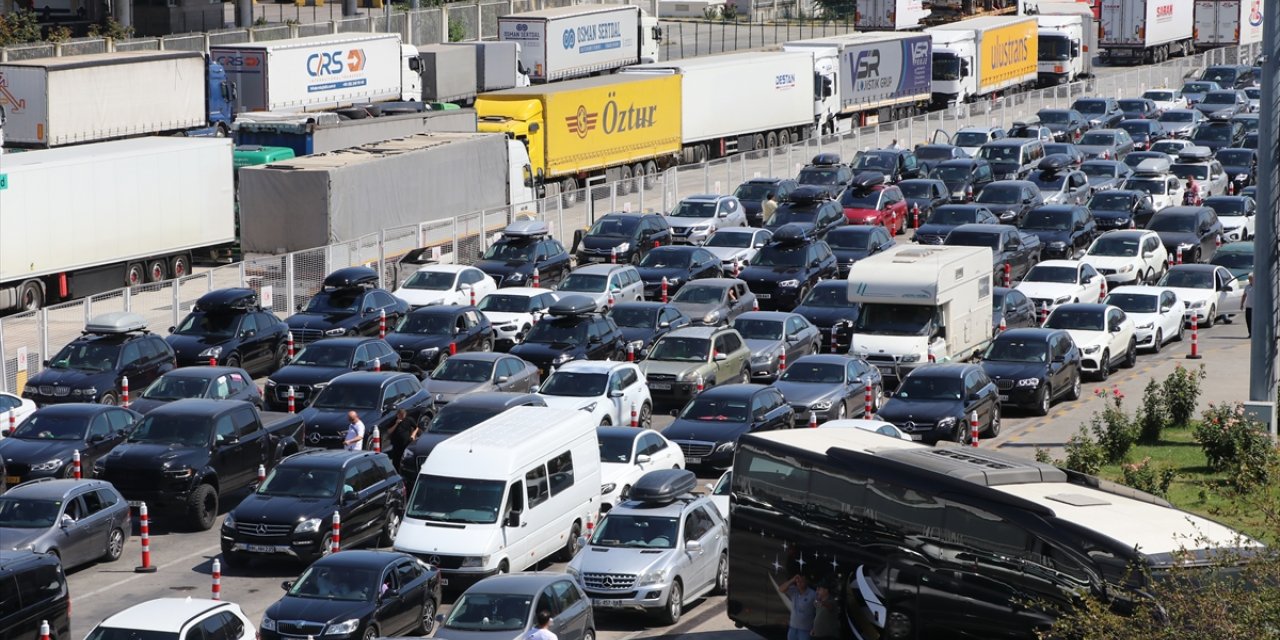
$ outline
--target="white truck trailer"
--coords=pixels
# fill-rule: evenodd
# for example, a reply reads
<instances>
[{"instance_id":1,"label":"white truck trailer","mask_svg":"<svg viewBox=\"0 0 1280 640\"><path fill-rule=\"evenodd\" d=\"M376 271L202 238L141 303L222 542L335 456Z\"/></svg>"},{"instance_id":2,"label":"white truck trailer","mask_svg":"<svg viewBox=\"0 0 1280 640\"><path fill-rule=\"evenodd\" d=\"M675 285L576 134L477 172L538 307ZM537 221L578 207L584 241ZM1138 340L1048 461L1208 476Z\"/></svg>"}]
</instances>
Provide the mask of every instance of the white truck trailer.
<instances>
[{"instance_id":1,"label":"white truck trailer","mask_svg":"<svg viewBox=\"0 0 1280 640\"><path fill-rule=\"evenodd\" d=\"M1163 62L1170 57L1188 55L1193 49L1195 0L1103 0L1100 15L1101 25L1099 43L1103 60L1112 63L1142 64Z\"/></svg>"},{"instance_id":2,"label":"white truck trailer","mask_svg":"<svg viewBox=\"0 0 1280 640\"><path fill-rule=\"evenodd\" d=\"M1218 47L1248 45L1261 42L1265 9L1265 0L1195 0L1195 11L1194 46L1201 50Z\"/></svg>"},{"instance_id":3,"label":"white truck trailer","mask_svg":"<svg viewBox=\"0 0 1280 640\"><path fill-rule=\"evenodd\" d=\"M876 31L881 30L898 31L922 28L924 21L930 16L931 11L922 0L861 0L857 5L855 16L855 23L857 31Z\"/></svg>"},{"instance_id":4,"label":"white truck trailer","mask_svg":"<svg viewBox=\"0 0 1280 640\"><path fill-rule=\"evenodd\" d=\"M927 28L926 32L932 37L932 89L934 102L941 106L960 103L993 96L1003 92L1018 91L1034 86L1037 78L1038 30L1036 18L1028 16L985 16Z\"/></svg>"},{"instance_id":5,"label":"white truck trailer","mask_svg":"<svg viewBox=\"0 0 1280 640\"><path fill-rule=\"evenodd\" d=\"M1041 87L1073 82L1080 78L1093 75L1093 57L1098 51L1098 23L1089 4L1081 2L1040 2L1028 7L1028 13L1036 16L1038 27L1038 81Z\"/></svg>"},{"instance_id":6,"label":"white truck trailer","mask_svg":"<svg viewBox=\"0 0 1280 640\"><path fill-rule=\"evenodd\" d=\"M0 311L32 310L48 304L190 273L192 261L235 242L235 219L231 140L214 138L146 137L5 155L0 178Z\"/></svg>"},{"instance_id":7,"label":"white truck trailer","mask_svg":"<svg viewBox=\"0 0 1280 640\"><path fill-rule=\"evenodd\" d=\"M639 7L622 4L583 4L508 15L498 17L498 40L519 43L521 63L533 83L541 83L611 72L629 65L658 61L661 32L656 18L648 15Z\"/></svg>"},{"instance_id":8,"label":"white truck trailer","mask_svg":"<svg viewBox=\"0 0 1280 640\"><path fill-rule=\"evenodd\" d=\"M399 33L341 33L314 37L212 46L210 56L225 68L228 76L237 86L236 111L306 111L327 110L358 104L400 100L423 101L421 62L416 47L402 43Z\"/></svg>"}]
</instances>

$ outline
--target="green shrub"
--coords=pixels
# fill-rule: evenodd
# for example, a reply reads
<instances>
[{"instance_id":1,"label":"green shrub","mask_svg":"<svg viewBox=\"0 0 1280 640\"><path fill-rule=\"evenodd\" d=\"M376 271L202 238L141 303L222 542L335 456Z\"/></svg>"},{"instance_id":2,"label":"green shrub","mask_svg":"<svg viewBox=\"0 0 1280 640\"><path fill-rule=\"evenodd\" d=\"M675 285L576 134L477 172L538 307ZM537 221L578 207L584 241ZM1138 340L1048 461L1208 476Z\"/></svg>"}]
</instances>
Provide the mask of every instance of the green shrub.
<instances>
[{"instance_id":1,"label":"green shrub","mask_svg":"<svg viewBox=\"0 0 1280 640\"><path fill-rule=\"evenodd\" d=\"M1107 463L1122 463L1138 439L1139 429L1137 422L1126 413L1123 408L1124 394L1114 387L1109 395L1104 389L1095 389L1095 396L1102 399L1104 406L1102 411L1093 413L1089 424L1093 437L1102 449Z\"/></svg>"},{"instance_id":2,"label":"green shrub","mask_svg":"<svg viewBox=\"0 0 1280 640\"><path fill-rule=\"evenodd\" d=\"M1174 371L1168 375L1162 384L1163 395L1168 408L1169 422L1170 427L1185 428L1190 426L1195 415L1198 400L1202 391L1201 382L1207 375L1202 364L1194 373L1177 364Z\"/></svg>"},{"instance_id":3,"label":"green shrub","mask_svg":"<svg viewBox=\"0 0 1280 640\"><path fill-rule=\"evenodd\" d=\"M1163 385L1152 377L1147 384L1143 394L1142 406L1136 418L1139 428L1139 441L1146 444L1153 444L1160 441L1163 430L1169 426L1170 419L1168 406Z\"/></svg>"},{"instance_id":4,"label":"green shrub","mask_svg":"<svg viewBox=\"0 0 1280 640\"><path fill-rule=\"evenodd\" d=\"M1090 434L1086 427L1082 427L1079 431L1069 439L1065 446L1066 457L1061 466L1072 470L1091 475L1097 475L1106 461L1107 455L1105 450Z\"/></svg>"},{"instance_id":5,"label":"green shrub","mask_svg":"<svg viewBox=\"0 0 1280 640\"><path fill-rule=\"evenodd\" d=\"M1243 404L1235 403L1222 405L1212 405L1204 412L1202 421L1195 425L1194 436L1201 446L1209 465L1213 470L1226 473L1230 482L1239 490L1269 483L1273 468L1278 460L1276 449L1263 425L1245 415Z\"/></svg>"},{"instance_id":6,"label":"green shrub","mask_svg":"<svg viewBox=\"0 0 1280 640\"><path fill-rule=\"evenodd\" d=\"M1177 471L1169 466L1152 463L1150 456L1140 462L1122 465L1123 483L1138 490L1162 497L1166 496L1169 488L1177 475Z\"/></svg>"}]
</instances>

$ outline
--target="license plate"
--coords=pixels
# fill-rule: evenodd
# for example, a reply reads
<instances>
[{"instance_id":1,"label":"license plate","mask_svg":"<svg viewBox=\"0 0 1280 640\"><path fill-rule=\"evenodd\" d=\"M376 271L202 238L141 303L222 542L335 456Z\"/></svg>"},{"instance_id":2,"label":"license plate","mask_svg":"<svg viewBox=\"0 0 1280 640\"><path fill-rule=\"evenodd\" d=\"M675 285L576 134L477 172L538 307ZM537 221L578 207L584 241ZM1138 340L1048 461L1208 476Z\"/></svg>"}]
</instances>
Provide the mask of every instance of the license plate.
<instances>
[{"instance_id":1,"label":"license plate","mask_svg":"<svg viewBox=\"0 0 1280 640\"><path fill-rule=\"evenodd\" d=\"M11 485L15 485L21 483L21 477L17 476L6 476L6 484Z\"/></svg>"},{"instance_id":2,"label":"license plate","mask_svg":"<svg viewBox=\"0 0 1280 640\"><path fill-rule=\"evenodd\" d=\"M276 550L276 546L268 545L246 544L245 549L250 552L259 553L274 553Z\"/></svg>"},{"instance_id":3,"label":"license plate","mask_svg":"<svg viewBox=\"0 0 1280 640\"><path fill-rule=\"evenodd\" d=\"M1009 395L1005 394L1001 394L998 396L1000 402L1008 402L1010 398Z\"/></svg>"},{"instance_id":4,"label":"license plate","mask_svg":"<svg viewBox=\"0 0 1280 640\"><path fill-rule=\"evenodd\" d=\"M139 508L143 503L142 501L132 500L127 501L128 505L132 508Z\"/></svg>"},{"instance_id":5,"label":"license plate","mask_svg":"<svg viewBox=\"0 0 1280 640\"><path fill-rule=\"evenodd\" d=\"M449 579L447 578L443 578L443 576L440 580L440 584L443 586L448 586L449 584Z\"/></svg>"},{"instance_id":6,"label":"license plate","mask_svg":"<svg viewBox=\"0 0 1280 640\"><path fill-rule=\"evenodd\" d=\"M594 599L592 602L594 606L605 608L620 608L622 605L621 600L604 600Z\"/></svg>"},{"instance_id":7,"label":"license plate","mask_svg":"<svg viewBox=\"0 0 1280 640\"><path fill-rule=\"evenodd\" d=\"M651 390L670 390L672 387L672 383L662 382L653 382L648 384Z\"/></svg>"},{"instance_id":8,"label":"license plate","mask_svg":"<svg viewBox=\"0 0 1280 640\"><path fill-rule=\"evenodd\" d=\"M878 366L877 369L883 374L891 374L894 372L894 368L889 366Z\"/></svg>"},{"instance_id":9,"label":"license plate","mask_svg":"<svg viewBox=\"0 0 1280 640\"><path fill-rule=\"evenodd\" d=\"M912 441L922 441L923 437L921 434L909 434Z\"/></svg>"},{"instance_id":10,"label":"license plate","mask_svg":"<svg viewBox=\"0 0 1280 640\"><path fill-rule=\"evenodd\" d=\"M769 299L771 298L771 294L756 294L755 298L760 299Z\"/></svg>"},{"instance_id":11,"label":"license plate","mask_svg":"<svg viewBox=\"0 0 1280 640\"><path fill-rule=\"evenodd\" d=\"M686 457L686 464L692 465L701 464L702 462L702 458Z\"/></svg>"}]
</instances>

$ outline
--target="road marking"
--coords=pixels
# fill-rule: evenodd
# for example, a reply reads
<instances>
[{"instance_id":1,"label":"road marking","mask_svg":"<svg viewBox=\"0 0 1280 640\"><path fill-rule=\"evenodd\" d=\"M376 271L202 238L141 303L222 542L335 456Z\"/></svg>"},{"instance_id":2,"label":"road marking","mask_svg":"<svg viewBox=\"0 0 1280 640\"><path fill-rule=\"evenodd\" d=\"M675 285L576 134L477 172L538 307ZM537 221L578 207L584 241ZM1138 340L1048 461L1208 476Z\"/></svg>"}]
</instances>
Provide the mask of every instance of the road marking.
<instances>
[{"instance_id":1,"label":"road marking","mask_svg":"<svg viewBox=\"0 0 1280 640\"><path fill-rule=\"evenodd\" d=\"M135 574L131 577L117 581L113 584L84 594L76 594L74 597L77 602L81 602L87 599L106 592L116 590L121 586L151 574ZM160 569L198 557L206 555L214 551L220 551L220 544L211 546L192 553L169 561L164 563L156 563L155 566Z\"/></svg>"}]
</instances>

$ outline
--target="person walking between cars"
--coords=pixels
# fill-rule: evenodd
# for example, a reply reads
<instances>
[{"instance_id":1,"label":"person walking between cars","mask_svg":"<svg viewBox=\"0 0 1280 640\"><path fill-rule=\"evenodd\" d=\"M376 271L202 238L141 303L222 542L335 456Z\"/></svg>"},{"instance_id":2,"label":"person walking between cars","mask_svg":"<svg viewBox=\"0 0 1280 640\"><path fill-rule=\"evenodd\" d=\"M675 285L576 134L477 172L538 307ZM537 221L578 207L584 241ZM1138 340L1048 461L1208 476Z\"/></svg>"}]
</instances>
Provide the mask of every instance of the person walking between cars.
<instances>
[{"instance_id":1,"label":"person walking between cars","mask_svg":"<svg viewBox=\"0 0 1280 640\"><path fill-rule=\"evenodd\" d=\"M387 429L385 437L387 442L385 452L389 455L394 466L398 469L402 453L408 445L411 426L407 411L403 409L399 409L396 414L395 420Z\"/></svg>"},{"instance_id":2,"label":"person walking between cars","mask_svg":"<svg viewBox=\"0 0 1280 640\"><path fill-rule=\"evenodd\" d=\"M1199 191L1199 185L1192 176L1188 176L1185 187L1184 201L1183 205L1194 206L1198 206L1202 203Z\"/></svg>"},{"instance_id":3,"label":"person walking between cars","mask_svg":"<svg viewBox=\"0 0 1280 640\"><path fill-rule=\"evenodd\" d=\"M348 413L349 424L344 441L344 448L349 451L359 451L363 449L363 443L365 432L365 427L355 410Z\"/></svg>"},{"instance_id":4,"label":"person walking between cars","mask_svg":"<svg viewBox=\"0 0 1280 640\"><path fill-rule=\"evenodd\" d=\"M762 204L761 219L764 224L768 224L778 206L778 204L775 199L775 194L771 191L766 194L765 199Z\"/></svg>"},{"instance_id":5,"label":"person walking between cars","mask_svg":"<svg viewBox=\"0 0 1280 640\"><path fill-rule=\"evenodd\" d=\"M811 632L812 640L838 640L841 634L838 613L838 604L832 595L829 586L825 585L817 586L814 623Z\"/></svg>"},{"instance_id":6,"label":"person walking between cars","mask_svg":"<svg viewBox=\"0 0 1280 640\"><path fill-rule=\"evenodd\" d=\"M815 620L817 594L808 584L807 577L801 574L797 574L779 587L779 591L789 598L791 607L790 619L788 625L787 640L810 640Z\"/></svg>"},{"instance_id":7,"label":"person walking between cars","mask_svg":"<svg viewBox=\"0 0 1280 640\"><path fill-rule=\"evenodd\" d=\"M549 611L545 610L541 610L537 613L535 627L524 636L524 640L558 640L557 635L548 628L553 620Z\"/></svg>"},{"instance_id":8,"label":"person walking between cars","mask_svg":"<svg viewBox=\"0 0 1280 640\"><path fill-rule=\"evenodd\" d=\"M1251 337L1252 321L1254 279L1254 275L1250 273L1247 284L1244 289L1241 301L1241 305L1245 314L1245 324L1248 337Z\"/></svg>"}]
</instances>

